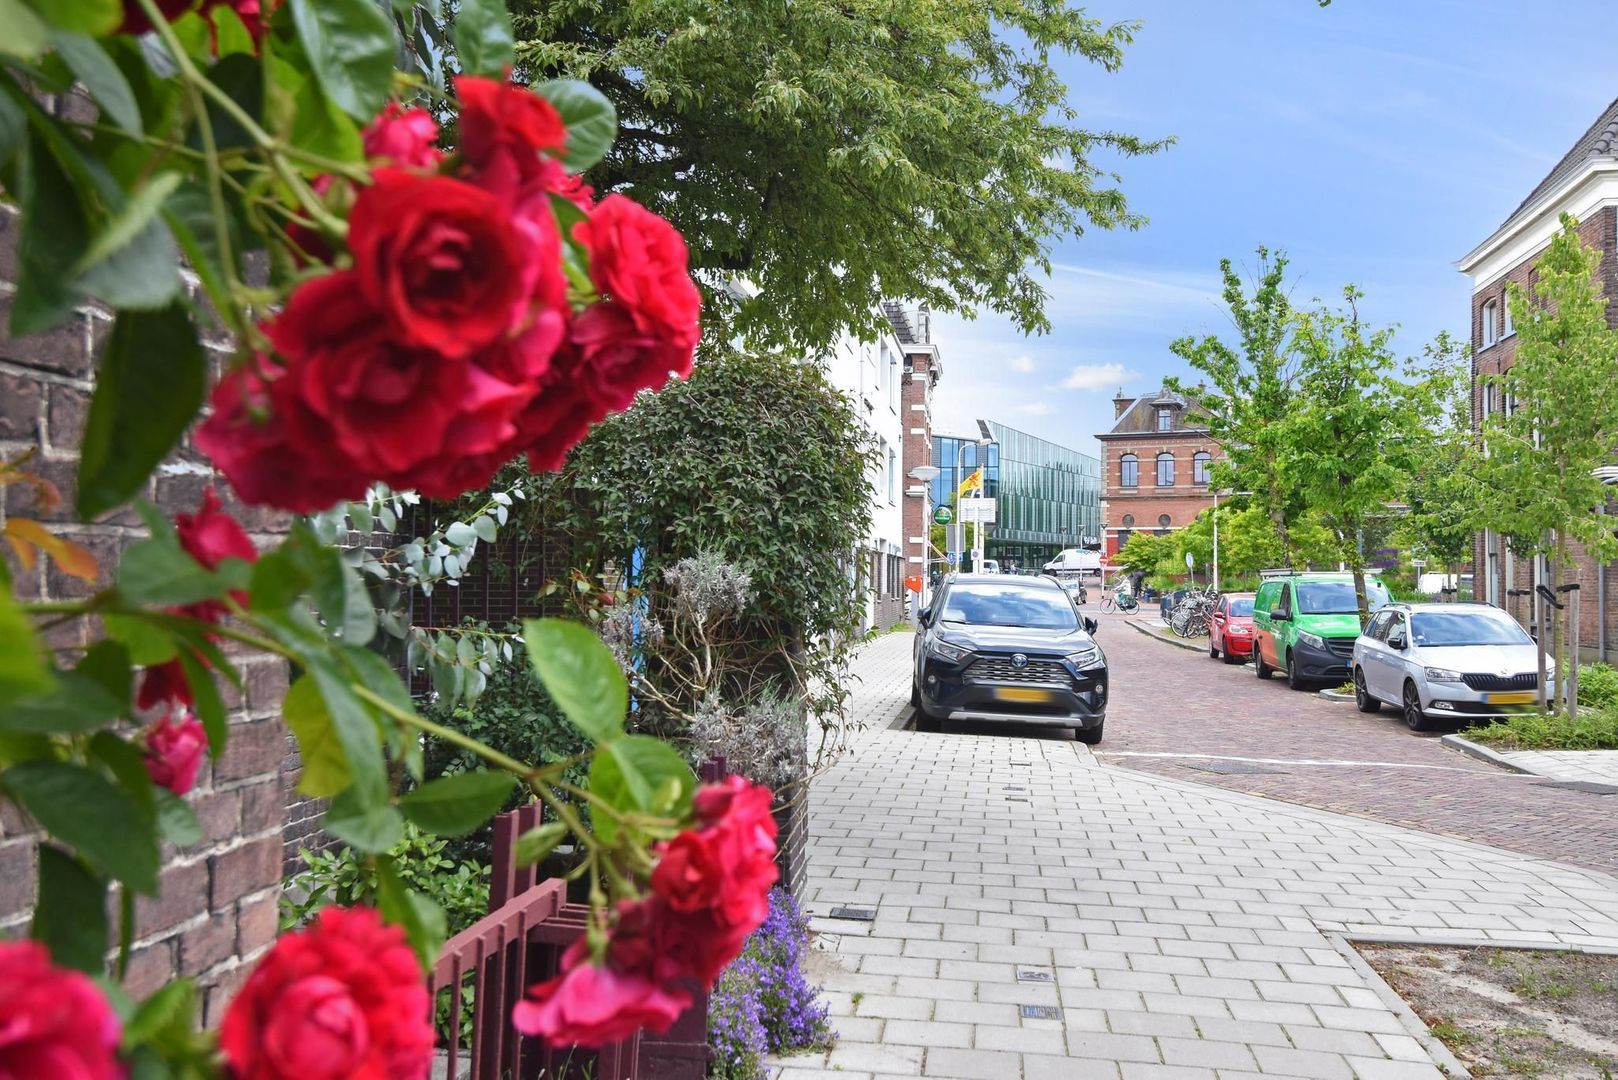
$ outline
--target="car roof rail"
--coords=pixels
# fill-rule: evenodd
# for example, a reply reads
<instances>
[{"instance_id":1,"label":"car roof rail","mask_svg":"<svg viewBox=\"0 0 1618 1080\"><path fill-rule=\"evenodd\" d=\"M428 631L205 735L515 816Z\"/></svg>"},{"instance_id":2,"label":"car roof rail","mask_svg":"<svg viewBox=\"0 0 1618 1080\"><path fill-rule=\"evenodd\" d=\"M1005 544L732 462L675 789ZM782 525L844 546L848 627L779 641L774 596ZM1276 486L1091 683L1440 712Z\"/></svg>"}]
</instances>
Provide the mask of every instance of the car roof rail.
<instances>
[{"instance_id":1,"label":"car roof rail","mask_svg":"<svg viewBox=\"0 0 1618 1080\"><path fill-rule=\"evenodd\" d=\"M1273 568L1260 570L1259 575L1262 580L1296 575L1301 572L1293 568Z\"/></svg>"}]
</instances>

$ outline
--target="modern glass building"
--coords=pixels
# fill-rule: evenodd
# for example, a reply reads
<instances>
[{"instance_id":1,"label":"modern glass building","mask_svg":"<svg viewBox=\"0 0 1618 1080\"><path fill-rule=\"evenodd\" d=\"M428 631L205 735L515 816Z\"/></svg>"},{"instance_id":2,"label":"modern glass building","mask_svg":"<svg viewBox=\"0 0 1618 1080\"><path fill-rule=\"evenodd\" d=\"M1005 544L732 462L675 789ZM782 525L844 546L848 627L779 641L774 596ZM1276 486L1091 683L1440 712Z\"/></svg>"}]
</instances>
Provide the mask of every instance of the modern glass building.
<instances>
[{"instance_id":1,"label":"modern glass building","mask_svg":"<svg viewBox=\"0 0 1618 1080\"><path fill-rule=\"evenodd\" d=\"M997 499L997 524L990 526L985 557L998 560L1002 569L1037 570L1064 548L1100 545L1101 464L1099 459L992 421L980 422L994 441L980 447L974 437L933 434L933 463L941 473L931 484L930 505L952 504L959 485L982 461L986 466L984 496Z\"/></svg>"}]
</instances>

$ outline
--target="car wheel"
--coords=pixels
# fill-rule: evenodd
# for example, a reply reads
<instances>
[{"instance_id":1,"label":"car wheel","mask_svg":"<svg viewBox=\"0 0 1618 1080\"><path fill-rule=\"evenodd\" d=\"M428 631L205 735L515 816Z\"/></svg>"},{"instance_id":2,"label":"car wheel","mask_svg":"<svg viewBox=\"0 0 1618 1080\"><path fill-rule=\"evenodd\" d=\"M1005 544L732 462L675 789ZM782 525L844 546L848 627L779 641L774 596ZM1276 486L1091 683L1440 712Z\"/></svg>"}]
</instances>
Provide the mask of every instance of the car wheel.
<instances>
[{"instance_id":1,"label":"car wheel","mask_svg":"<svg viewBox=\"0 0 1618 1080\"><path fill-rule=\"evenodd\" d=\"M1213 643L1213 640L1210 636L1210 641L1208 653L1209 657L1214 659L1218 659L1220 655L1220 651L1217 646Z\"/></svg>"},{"instance_id":2,"label":"car wheel","mask_svg":"<svg viewBox=\"0 0 1618 1080\"><path fill-rule=\"evenodd\" d=\"M1372 714L1380 711L1381 703L1378 699L1369 694L1362 669L1356 666L1353 677L1356 708L1362 713Z\"/></svg>"},{"instance_id":3,"label":"car wheel","mask_svg":"<svg viewBox=\"0 0 1618 1080\"><path fill-rule=\"evenodd\" d=\"M1223 653L1223 660L1228 665L1235 665L1242 662L1242 657L1235 653L1227 647Z\"/></svg>"},{"instance_id":4,"label":"car wheel","mask_svg":"<svg viewBox=\"0 0 1618 1080\"><path fill-rule=\"evenodd\" d=\"M1264 662L1261 651L1255 642L1253 658L1253 664L1257 678L1267 680L1271 678L1275 671Z\"/></svg>"},{"instance_id":5,"label":"car wheel","mask_svg":"<svg viewBox=\"0 0 1618 1080\"><path fill-rule=\"evenodd\" d=\"M1433 724L1422 710L1418 692L1414 683L1407 680L1403 692L1403 714L1406 725L1410 730L1420 732L1430 730Z\"/></svg>"},{"instance_id":6,"label":"car wheel","mask_svg":"<svg viewBox=\"0 0 1618 1080\"><path fill-rule=\"evenodd\" d=\"M1081 743L1094 746L1102 742L1104 726L1104 720L1091 728L1081 728L1075 729L1075 738Z\"/></svg>"},{"instance_id":7,"label":"car wheel","mask_svg":"<svg viewBox=\"0 0 1618 1080\"><path fill-rule=\"evenodd\" d=\"M1297 673L1297 668L1295 652L1289 652L1286 658L1286 673L1288 686L1293 690L1300 691L1307 689L1307 684Z\"/></svg>"}]
</instances>

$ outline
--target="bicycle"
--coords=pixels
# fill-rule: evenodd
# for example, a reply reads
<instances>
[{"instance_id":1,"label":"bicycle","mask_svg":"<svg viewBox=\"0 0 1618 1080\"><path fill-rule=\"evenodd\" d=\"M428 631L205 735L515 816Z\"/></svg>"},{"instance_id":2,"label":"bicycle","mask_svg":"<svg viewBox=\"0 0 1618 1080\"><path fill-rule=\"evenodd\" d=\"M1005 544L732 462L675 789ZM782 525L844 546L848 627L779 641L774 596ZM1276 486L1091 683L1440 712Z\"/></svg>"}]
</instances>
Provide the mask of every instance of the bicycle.
<instances>
[{"instance_id":1,"label":"bicycle","mask_svg":"<svg viewBox=\"0 0 1618 1080\"><path fill-rule=\"evenodd\" d=\"M1183 638L1200 637L1207 635L1212 612L1219 595L1210 587L1193 587L1187 590L1170 613L1169 628L1175 634Z\"/></svg>"},{"instance_id":2,"label":"bicycle","mask_svg":"<svg viewBox=\"0 0 1618 1080\"><path fill-rule=\"evenodd\" d=\"M1125 614L1133 614L1139 610L1140 602L1132 593L1126 590L1115 589L1111 592L1104 592L1098 606L1100 611L1104 613L1110 613L1114 611L1120 611Z\"/></svg>"}]
</instances>

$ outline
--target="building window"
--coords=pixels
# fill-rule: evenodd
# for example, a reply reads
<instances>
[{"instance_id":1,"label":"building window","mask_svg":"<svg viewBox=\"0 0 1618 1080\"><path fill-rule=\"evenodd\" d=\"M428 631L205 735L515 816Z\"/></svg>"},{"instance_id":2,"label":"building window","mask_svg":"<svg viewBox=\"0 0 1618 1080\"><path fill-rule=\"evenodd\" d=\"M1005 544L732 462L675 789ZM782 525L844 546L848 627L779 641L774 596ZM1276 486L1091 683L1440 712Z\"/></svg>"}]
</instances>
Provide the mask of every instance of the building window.
<instances>
[{"instance_id":1,"label":"building window","mask_svg":"<svg viewBox=\"0 0 1618 1080\"><path fill-rule=\"evenodd\" d=\"M1172 523L1170 515L1165 513L1159 516L1158 523L1160 528L1167 529L1171 527Z\"/></svg>"},{"instance_id":2,"label":"building window","mask_svg":"<svg viewBox=\"0 0 1618 1080\"><path fill-rule=\"evenodd\" d=\"M1165 452L1158 455L1156 459L1156 484L1160 487L1172 487L1175 482L1175 459L1172 453Z\"/></svg>"},{"instance_id":3,"label":"building window","mask_svg":"<svg viewBox=\"0 0 1618 1080\"><path fill-rule=\"evenodd\" d=\"M1483 391L1483 401L1482 410L1485 417L1489 416L1495 413L1496 409L1496 389L1494 385L1490 384L1485 384Z\"/></svg>"},{"instance_id":4,"label":"building window","mask_svg":"<svg viewBox=\"0 0 1618 1080\"><path fill-rule=\"evenodd\" d=\"M1193 456L1193 484L1205 486L1209 484L1209 470L1211 463L1211 454L1205 451L1198 451Z\"/></svg>"},{"instance_id":5,"label":"building window","mask_svg":"<svg viewBox=\"0 0 1618 1080\"><path fill-rule=\"evenodd\" d=\"M890 503L896 502L897 496L897 456L895 451L890 448L887 453L887 480L888 498Z\"/></svg>"},{"instance_id":6,"label":"building window","mask_svg":"<svg viewBox=\"0 0 1618 1080\"><path fill-rule=\"evenodd\" d=\"M1135 517L1131 514L1125 514L1122 519L1122 527L1126 529L1132 529L1135 524Z\"/></svg>"},{"instance_id":7,"label":"building window","mask_svg":"<svg viewBox=\"0 0 1618 1080\"><path fill-rule=\"evenodd\" d=\"M1484 304L1482 311L1482 345L1485 349L1495 344L1498 339L1498 303L1493 299Z\"/></svg>"},{"instance_id":8,"label":"building window","mask_svg":"<svg viewBox=\"0 0 1618 1080\"><path fill-rule=\"evenodd\" d=\"M1172 430L1173 422L1173 416L1172 409L1168 407L1161 407L1156 410L1157 422L1157 430L1160 432L1167 432Z\"/></svg>"},{"instance_id":9,"label":"building window","mask_svg":"<svg viewBox=\"0 0 1618 1080\"><path fill-rule=\"evenodd\" d=\"M1137 456L1133 454L1124 454L1120 460L1120 486L1130 488L1138 486L1139 474L1139 464Z\"/></svg>"},{"instance_id":10,"label":"building window","mask_svg":"<svg viewBox=\"0 0 1618 1080\"><path fill-rule=\"evenodd\" d=\"M1503 329L1501 335L1502 339L1511 336L1515 333L1509 300L1509 296L1502 301L1502 307Z\"/></svg>"}]
</instances>

